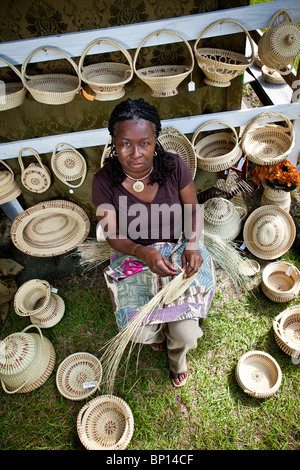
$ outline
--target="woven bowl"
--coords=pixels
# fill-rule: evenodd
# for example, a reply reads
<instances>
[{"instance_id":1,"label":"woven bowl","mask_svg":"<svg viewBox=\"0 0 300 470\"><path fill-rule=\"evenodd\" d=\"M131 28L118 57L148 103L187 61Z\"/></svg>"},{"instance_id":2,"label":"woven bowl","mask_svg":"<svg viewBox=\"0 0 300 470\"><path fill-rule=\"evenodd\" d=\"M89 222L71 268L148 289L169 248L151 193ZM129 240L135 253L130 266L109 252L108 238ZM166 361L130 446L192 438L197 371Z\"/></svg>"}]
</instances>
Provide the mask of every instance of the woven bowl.
<instances>
[{"instance_id":1,"label":"woven bowl","mask_svg":"<svg viewBox=\"0 0 300 470\"><path fill-rule=\"evenodd\" d=\"M101 363L94 355L84 352L78 352L69 356L59 365L56 376L56 384L60 393L66 398L77 401L82 400L92 395L99 387L102 377L102 367Z\"/></svg>"},{"instance_id":2,"label":"woven bowl","mask_svg":"<svg viewBox=\"0 0 300 470\"><path fill-rule=\"evenodd\" d=\"M84 406L79 412L77 420L77 428L79 439L87 450L124 450L129 444L133 434L134 428L134 419L130 408L124 400L112 395L104 395L93 399Z\"/></svg>"},{"instance_id":3,"label":"woven bowl","mask_svg":"<svg viewBox=\"0 0 300 470\"><path fill-rule=\"evenodd\" d=\"M266 398L275 394L278 390L281 384L282 378L282 373L280 367L274 358L267 353L260 351L251 351L242 355L239 360L236 367L236 378L238 383L245 393L256 398Z\"/></svg>"},{"instance_id":4,"label":"woven bowl","mask_svg":"<svg viewBox=\"0 0 300 470\"><path fill-rule=\"evenodd\" d=\"M188 138L177 129L172 127L163 128L158 137L159 141L163 147L167 152L178 154L189 167L194 178L196 173L197 167L197 160L195 150Z\"/></svg>"},{"instance_id":5,"label":"woven bowl","mask_svg":"<svg viewBox=\"0 0 300 470\"><path fill-rule=\"evenodd\" d=\"M64 315L65 311L65 304L63 299L59 296L57 294L51 293L50 301L48 305L45 309L42 314L36 315L30 315L31 323L42 328L49 328L54 326L61 321Z\"/></svg>"},{"instance_id":6,"label":"woven bowl","mask_svg":"<svg viewBox=\"0 0 300 470\"><path fill-rule=\"evenodd\" d=\"M0 89L0 111L11 109L19 106L23 103L27 91L22 81L21 74L18 69L9 62L0 57L0 60L6 64L15 74L18 78L18 82L8 82L6 83L2 81L2 85Z\"/></svg>"},{"instance_id":7,"label":"woven bowl","mask_svg":"<svg viewBox=\"0 0 300 470\"><path fill-rule=\"evenodd\" d=\"M51 289L50 285L47 281L43 280L36 279L32 279L22 284L16 292L14 298L14 308L16 313L20 316L27 316L34 315L37 317L43 314L48 307L51 297Z\"/></svg>"},{"instance_id":8,"label":"woven bowl","mask_svg":"<svg viewBox=\"0 0 300 470\"><path fill-rule=\"evenodd\" d=\"M281 349L287 354L298 359L300 358L300 306L296 305L287 309L282 312L274 319L273 324L274 334L276 342Z\"/></svg>"},{"instance_id":9,"label":"woven bowl","mask_svg":"<svg viewBox=\"0 0 300 470\"><path fill-rule=\"evenodd\" d=\"M286 302L291 300L298 296L300 289L300 273L297 268L288 262L279 261L268 264L263 270L261 286L264 293L269 299L275 302Z\"/></svg>"}]
</instances>

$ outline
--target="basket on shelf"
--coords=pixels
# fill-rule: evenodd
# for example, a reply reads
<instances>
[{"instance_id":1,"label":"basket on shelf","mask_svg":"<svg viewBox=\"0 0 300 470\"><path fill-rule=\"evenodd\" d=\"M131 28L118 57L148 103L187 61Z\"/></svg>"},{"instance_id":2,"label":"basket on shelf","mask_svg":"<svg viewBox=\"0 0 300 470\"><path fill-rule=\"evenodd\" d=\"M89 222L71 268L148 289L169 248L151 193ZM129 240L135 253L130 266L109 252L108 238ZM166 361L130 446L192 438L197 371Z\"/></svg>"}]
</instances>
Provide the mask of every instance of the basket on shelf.
<instances>
[{"instance_id":1,"label":"basket on shelf","mask_svg":"<svg viewBox=\"0 0 300 470\"><path fill-rule=\"evenodd\" d=\"M197 167L197 160L195 150L188 138L182 133L178 129L171 127L164 127L161 131L158 137L158 140L166 151L172 153L178 154L184 161L189 167L194 178L196 173Z\"/></svg>"},{"instance_id":2,"label":"basket on shelf","mask_svg":"<svg viewBox=\"0 0 300 470\"><path fill-rule=\"evenodd\" d=\"M266 82L276 85L279 85L286 84L286 83L285 79L281 76L281 74L274 69L266 66L266 65L261 66L262 76Z\"/></svg>"},{"instance_id":3,"label":"basket on shelf","mask_svg":"<svg viewBox=\"0 0 300 470\"><path fill-rule=\"evenodd\" d=\"M214 172L223 171L233 166L242 156L242 151L239 143L239 139L235 128L229 124L221 120L210 120L199 126L194 133L191 140L196 152L198 167L203 170L210 172ZM206 127L214 124L218 124L229 128L232 132L223 131L210 134L197 142L197 139L199 135Z\"/></svg>"},{"instance_id":4,"label":"basket on shelf","mask_svg":"<svg viewBox=\"0 0 300 470\"><path fill-rule=\"evenodd\" d=\"M300 289L300 274L298 269L290 263L282 261L277 261L268 264L263 270L261 284L262 290L269 299L275 302L286 302L291 300L298 296Z\"/></svg>"},{"instance_id":5,"label":"basket on shelf","mask_svg":"<svg viewBox=\"0 0 300 470\"><path fill-rule=\"evenodd\" d=\"M15 180L14 172L6 162L0 159L0 161L8 170L0 170L0 203L1 205L14 199L21 194L21 190L18 184Z\"/></svg>"},{"instance_id":6,"label":"basket on shelf","mask_svg":"<svg viewBox=\"0 0 300 470\"><path fill-rule=\"evenodd\" d=\"M81 186L85 179L87 171L87 165L85 160L83 156L74 148L70 145L66 143L60 143L55 146L52 154L51 161L51 165L53 172L57 177L58 179L71 188L77 188ZM59 147L65 147L60 149Z\"/></svg>"},{"instance_id":7,"label":"basket on shelf","mask_svg":"<svg viewBox=\"0 0 300 470\"><path fill-rule=\"evenodd\" d=\"M81 87L81 82L78 73L78 69L76 64L65 52L58 48L50 46L41 46L31 52L22 65L21 72L23 81L27 89L36 101L46 104L56 105L65 104L71 102L79 91ZM51 51L61 56L71 64L75 71L76 75L73 75L69 73L48 73L40 75L27 75L26 70L30 59L40 51L47 53Z\"/></svg>"},{"instance_id":8,"label":"basket on shelf","mask_svg":"<svg viewBox=\"0 0 300 470\"><path fill-rule=\"evenodd\" d=\"M79 438L86 449L91 450L124 450L130 442L134 431L134 421L131 409L126 402L118 397L111 395L103 395L93 399L84 405L80 411L77 418L77 430Z\"/></svg>"},{"instance_id":9,"label":"basket on shelf","mask_svg":"<svg viewBox=\"0 0 300 470\"><path fill-rule=\"evenodd\" d=\"M256 116L246 125L241 138L241 143L245 156L247 156L249 160L258 165L273 165L282 161L285 160L295 145L295 138L293 126L291 122L286 116L274 111L263 112ZM272 121L272 119L279 121L283 121L285 125L270 123L261 123L265 120Z\"/></svg>"},{"instance_id":10,"label":"basket on shelf","mask_svg":"<svg viewBox=\"0 0 300 470\"><path fill-rule=\"evenodd\" d=\"M20 80L16 82L5 82L1 79L0 90L0 111L8 110L20 106L23 102L27 91L24 85L20 71L13 65L11 63L0 57L0 60L6 64L17 76Z\"/></svg>"},{"instance_id":11,"label":"basket on shelf","mask_svg":"<svg viewBox=\"0 0 300 470\"><path fill-rule=\"evenodd\" d=\"M274 318L273 325L274 334L276 342L281 349L287 354L295 358L296 359L300 359L300 338L299 334L300 326L300 305L296 305L286 309Z\"/></svg>"},{"instance_id":12,"label":"basket on shelf","mask_svg":"<svg viewBox=\"0 0 300 470\"><path fill-rule=\"evenodd\" d=\"M235 21L230 19L222 19L214 22L204 29L197 39L194 45L194 51L199 67L204 73L206 77L204 81L206 84L218 87L229 87L232 79L243 73L253 63L255 52L252 39L247 30L242 25ZM230 23L235 24L244 31L251 46L251 54L249 57L237 52L211 47L198 47L198 43L211 28L217 25L221 25L225 23Z\"/></svg>"},{"instance_id":13,"label":"basket on shelf","mask_svg":"<svg viewBox=\"0 0 300 470\"><path fill-rule=\"evenodd\" d=\"M133 78L133 67L131 55L129 53L122 45L115 41L107 38L100 38L95 40L94 40L86 47L81 56L78 67L80 79L89 85L93 93L92 99L103 101L113 100L121 98L125 93L124 86ZM102 62L85 66L83 66L85 58L88 52L94 47L102 44L107 44L120 50L126 58L128 63L114 62Z\"/></svg>"},{"instance_id":14,"label":"basket on shelf","mask_svg":"<svg viewBox=\"0 0 300 470\"><path fill-rule=\"evenodd\" d=\"M34 149L30 148L22 148L18 154L18 160L21 170L21 181L24 187L30 191L36 193L43 193L50 187L51 183L51 174L47 167L43 165L43 164L39 155ZM30 163L26 169L25 168L22 160L22 156L23 152L29 152L36 158L37 162Z\"/></svg>"},{"instance_id":15,"label":"basket on shelf","mask_svg":"<svg viewBox=\"0 0 300 470\"><path fill-rule=\"evenodd\" d=\"M133 62L133 65L135 74L151 88L151 95L155 97L167 97L176 95L178 92L177 87L192 71L194 67L194 58L192 49L186 39L175 31L167 30L158 30L150 34L144 38L136 50ZM150 38L161 35L162 34L170 34L179 37L185 44L191 56L191 63L189 66L183 65L162 65L150 66L143 68L137 70L136 66L137 58L142 47Z\"/></svg>"},{"instance_id":16,"label":"basket on shelf","mask_svg":"<svg viewBox=\"0 0 300 470\"><path fill-rule=\"evenodd\" d=\"M258 43L258 54L260 59L263 64L277 71L282 75L286 75L290 73L294 66L298 55L300 54L300 29L298 25L293 22L291 16L287 11L282 9L276 12L271 19L268 28L261 37ZM279 20L280 16L283 16L283 20L279 25ZM272 26L275 21L276 21L276 25Z\"/></svg>"}]
</instances>

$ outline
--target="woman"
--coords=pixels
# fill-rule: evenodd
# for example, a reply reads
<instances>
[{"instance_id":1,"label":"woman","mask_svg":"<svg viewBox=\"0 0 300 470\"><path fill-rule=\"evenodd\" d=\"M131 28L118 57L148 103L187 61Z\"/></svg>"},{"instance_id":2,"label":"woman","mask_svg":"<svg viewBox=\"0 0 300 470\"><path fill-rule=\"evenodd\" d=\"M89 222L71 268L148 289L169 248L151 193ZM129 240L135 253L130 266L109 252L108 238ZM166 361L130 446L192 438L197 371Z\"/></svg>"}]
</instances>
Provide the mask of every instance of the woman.
<instances>
[{"instance_id":1,"label":"woman","mask_svg":"<svg viewBox=\"0 0 300 470\"><path fill-rule=\"evenodd\" d=\"M168 308L162 308L161 315L157 314L148 324L141 327L138 338L131 338L138 342L151 345L153 350L161 350L166 336L171 379L174 386L179 387L186 383L188 372L186 356L188 350L197 346L197 339L203 335L198 320L205 317L211 301L215 284L215 278L213 264L205 248L199 241L202 229L196 192L191 172L180 156L165 152L158 140L161 124L156 108L141 99L133 101L129 99L122 102L113 110L108 127L112 139L110 155L101 169L94 175L92 191L97 216L109 244L118 254L104 273L111 295L119 328L122 329L139 307L146 304L159 289L182 269L186 279L197 272L201 273L194 289L194 296L190 298L190 289ZM123 261L134 260L140 262L139 271L130 276L124 269Z\"/></svg>"}]
</instances>

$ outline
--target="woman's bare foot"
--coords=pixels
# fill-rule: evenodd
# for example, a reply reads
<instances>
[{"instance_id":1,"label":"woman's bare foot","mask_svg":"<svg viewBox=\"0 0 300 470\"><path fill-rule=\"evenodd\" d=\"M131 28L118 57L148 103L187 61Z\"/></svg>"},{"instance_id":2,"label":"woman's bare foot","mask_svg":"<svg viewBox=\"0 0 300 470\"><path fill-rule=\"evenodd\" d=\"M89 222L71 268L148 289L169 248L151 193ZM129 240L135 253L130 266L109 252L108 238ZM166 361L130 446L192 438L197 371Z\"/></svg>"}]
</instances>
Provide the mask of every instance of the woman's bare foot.
<instances>
[{"instance_id":1,"label":"woman's bare foot","mask_svg":"<svg viewBox=\"0 0 300 470\"><path fill-rule=\"evenodd\" d=\"M172 380L173 385L178 388L184 386L186 383L188 376L188 367L186 363L187 369L187 370L181 373L176 373L170 370L170 376Z\"/></svg>"}]
</instances>

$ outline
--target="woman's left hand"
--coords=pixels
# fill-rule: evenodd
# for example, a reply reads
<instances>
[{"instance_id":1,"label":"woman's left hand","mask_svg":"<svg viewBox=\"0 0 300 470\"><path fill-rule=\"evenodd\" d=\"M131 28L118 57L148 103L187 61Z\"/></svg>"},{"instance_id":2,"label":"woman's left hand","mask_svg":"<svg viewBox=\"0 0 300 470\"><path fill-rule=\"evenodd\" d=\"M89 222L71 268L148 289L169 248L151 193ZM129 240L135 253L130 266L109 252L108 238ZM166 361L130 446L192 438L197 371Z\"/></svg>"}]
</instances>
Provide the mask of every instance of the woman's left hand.
<instances>
[{"instance_id":1,"label":"woman's left hand","mask_svg":"<svg viewBox=\"0 0 300 470\"><path fill-rule=\"evenodd\" d=\"M184 250L181 257L182 261L182 269L186 271L185 272L184 277L187 278L191 276L197 272L200 268L203 262L203 259L199 251L200 250Z\"/></svg>"}]
</instances>

